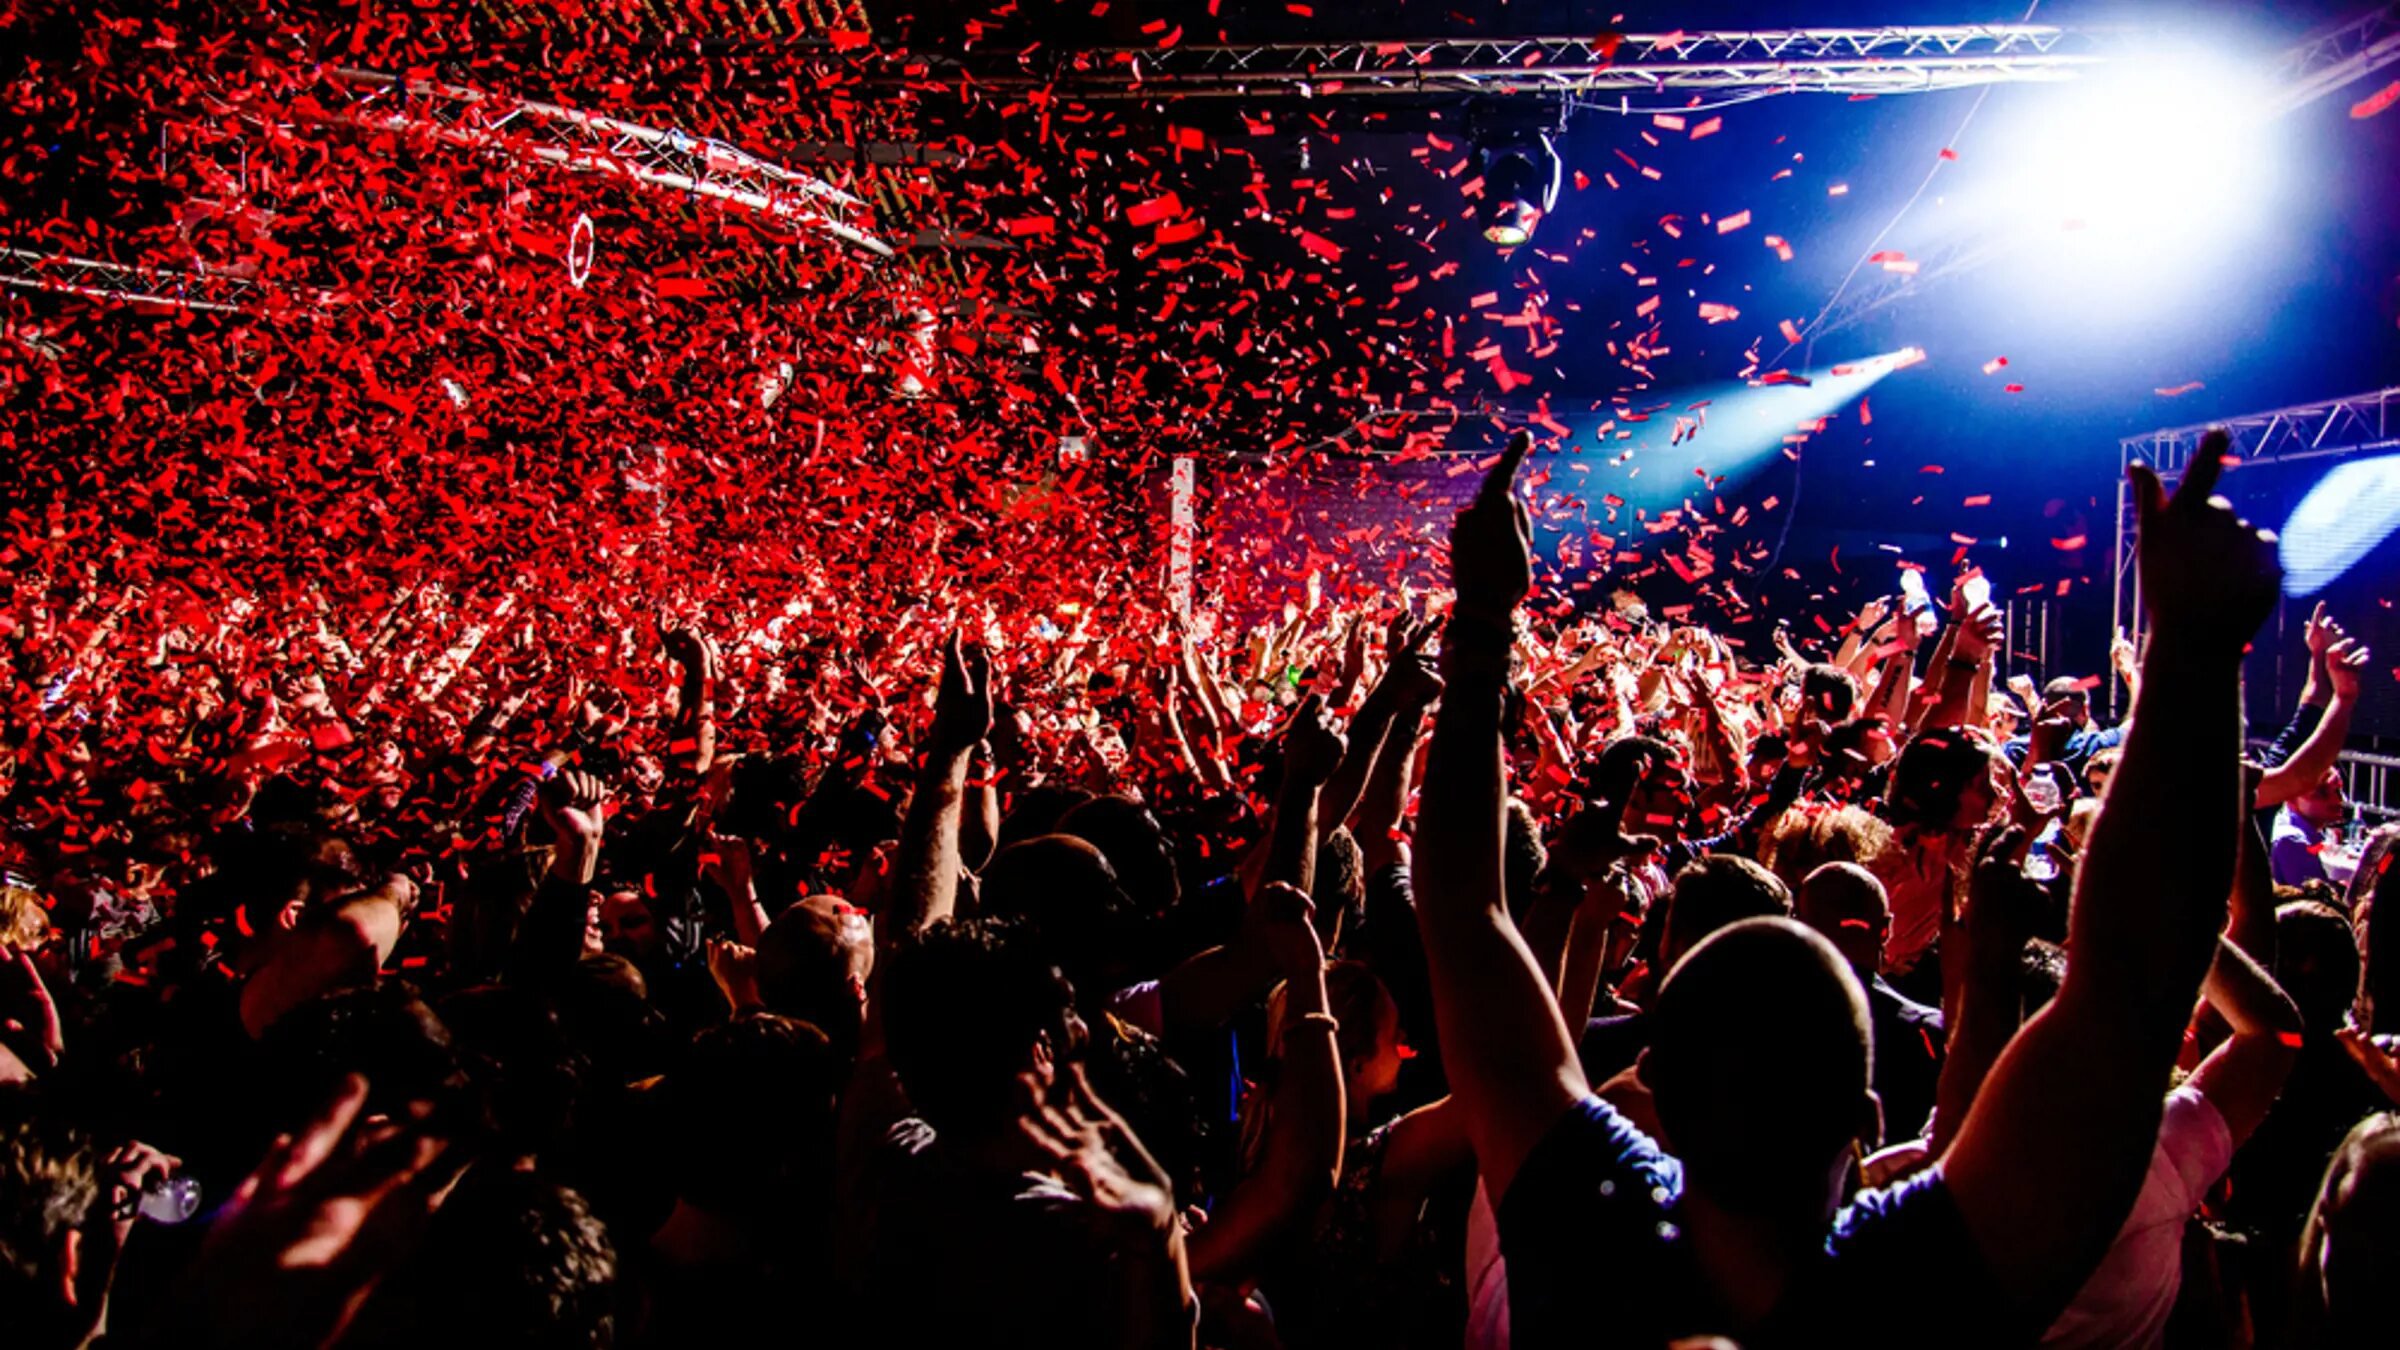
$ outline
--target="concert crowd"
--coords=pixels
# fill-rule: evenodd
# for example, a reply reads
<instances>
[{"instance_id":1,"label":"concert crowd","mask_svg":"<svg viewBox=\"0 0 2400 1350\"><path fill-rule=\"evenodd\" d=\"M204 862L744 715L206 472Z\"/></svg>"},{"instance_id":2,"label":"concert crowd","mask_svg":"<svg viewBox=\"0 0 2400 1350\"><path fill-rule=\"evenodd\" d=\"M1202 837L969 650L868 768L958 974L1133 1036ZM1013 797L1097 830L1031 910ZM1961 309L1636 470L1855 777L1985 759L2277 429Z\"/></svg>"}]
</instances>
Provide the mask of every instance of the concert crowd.
<instances>
[{"instance_id":1,"label":"concert crowd","mask_svg":"<svg viewBox=\"0 0 2400 1350\"><path fill-rule=\"evenodd\" d=\"M104 607L69 579L18 577L0 625L0 1343L18 1350L87 1346L1443 1346L2387 1346L2400 1341L2400 942L2384 886L2393 835L2351 828L2337 764L2370 655L2322 610L2305 626L2309 683L2283 727L2244 727L2239 667L2279 594L2273 544L2212 497L2224 441L2212 440L2174 491L2136 469L2146 628L2088 668L2012 676L2000 615L1971 573L1755 650L1621 595L1594 614L1538 607L1517 440L1457 518L1437 592L1301 598L1258 625L1137 601L1038 618L936 596L864 635L819 622L841 595L800 596L756 633L598 595L524 606L461 634L405 592L379 613L233 599L208 616Z\"/></svg>"}]
</instances>

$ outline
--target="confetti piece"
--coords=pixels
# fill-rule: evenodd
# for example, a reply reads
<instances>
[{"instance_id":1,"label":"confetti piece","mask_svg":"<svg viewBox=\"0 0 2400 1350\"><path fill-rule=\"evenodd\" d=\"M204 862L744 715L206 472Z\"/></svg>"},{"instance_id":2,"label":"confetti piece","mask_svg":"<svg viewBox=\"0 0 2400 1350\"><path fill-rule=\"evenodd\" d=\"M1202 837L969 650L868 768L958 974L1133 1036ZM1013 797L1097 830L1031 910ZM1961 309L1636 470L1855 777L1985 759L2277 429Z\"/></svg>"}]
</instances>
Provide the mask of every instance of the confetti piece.
<instances>
[{"instance_id":1,"label":"confetti piece","mask_svg":"<svg viewBox=\"0 0 2400 1350\"><path fill-rule=\"evenodd\" d=\"M1716 223L1717 232L1721 235L1733 232L1747 226L1751 221L1752 215L1748 209L1720 219Z\"/></svg>"},{"instance_id":2,"label":"confetti piece","mask_svg":"<svg viewBox=\"0 0 2400 1350\"><path fill-rule=\"evenodd\" d=\"M2400 81L2395 81L2355 104L2348 111L2352 119L2361 120L2375 116L2385 111L2400 101Z\"/></svg>"}]
</instances>

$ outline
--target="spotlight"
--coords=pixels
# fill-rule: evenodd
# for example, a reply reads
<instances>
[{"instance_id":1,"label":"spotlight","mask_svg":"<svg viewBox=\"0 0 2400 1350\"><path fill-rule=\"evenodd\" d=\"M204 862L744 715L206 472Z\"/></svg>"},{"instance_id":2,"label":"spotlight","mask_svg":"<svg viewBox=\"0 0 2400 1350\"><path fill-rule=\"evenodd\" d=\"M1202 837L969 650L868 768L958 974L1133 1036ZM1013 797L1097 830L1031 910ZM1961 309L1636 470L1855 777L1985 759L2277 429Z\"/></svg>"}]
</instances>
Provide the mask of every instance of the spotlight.
<instances>
[{"instance_id":1,"label":"spotlight","mask_svg":"<svg viewBox=\"0 0 2400 1350\"><path fill-rule=\"evenodd\" d=\"M1484 237L1499 248L1513 248L1528 242L1539 221L1556 200L1560 164L1546 137L1533 147L1515 146L1490 151L1485 178L1487 203L1482 215Z\"/></svg>"},{"instance_id":2,"label":"spotlight","mask_svg":"<svg viewBox=\"0 0 2400 1350\"><path fill-rule=\"evenodd\" d=\"M2034 249L2035 257L2087 306L2098 293L2153 290L2169 282L2188 282L2191 270L2218 256L2274 212L2279 167L2290 155L2274 136L2275 86L2261 69L2205 52L2169 50L2107 68L2045 97L2014 123L1990 167L1990 223Z\"/></svg>"}]
</instances>

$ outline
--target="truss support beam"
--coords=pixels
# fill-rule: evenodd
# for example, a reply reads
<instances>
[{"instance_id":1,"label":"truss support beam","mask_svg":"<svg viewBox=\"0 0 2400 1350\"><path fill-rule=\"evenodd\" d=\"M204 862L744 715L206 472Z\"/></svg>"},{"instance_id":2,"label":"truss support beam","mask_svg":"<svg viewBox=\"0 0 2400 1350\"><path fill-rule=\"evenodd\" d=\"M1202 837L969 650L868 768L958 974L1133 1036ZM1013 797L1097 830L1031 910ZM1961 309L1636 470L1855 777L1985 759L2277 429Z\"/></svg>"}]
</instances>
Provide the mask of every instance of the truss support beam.
<instances>
[{"instance_id":1,"label":"truss support beam","mask_svg":"<svg viewBox=\"0 0 2400 1350\"><path fill-rule=\"evenodd\" d=\"M2371 74L2400 62L2400 3L2386 3L2351 20L2295 45L2282 56L2272 72L2278 86L2272 112L2277 115L2299 108Z\"/></svg>"},{"instance_id":2,"label":"truss support beam","mask_svg":"<svg viewBox=\"0 0 2400 1350\"><path fill-rule=\"evenodd\" d=\"M333 73L333 85L354 100L344 120L384 130L425 132L450 143L551 164L571 171L614 174L647 186L728 203L777 217L876 258L894 257L896 249L855 222L866 212L862 200L814 176L776 165L722 141L623 121L553 105L491 95L460 87L408 81L380 73L345 69Z\"/></svg>"},{"instance_id":3,"label":"truss support beam","mask_svg":"<svg viewBox=\"0 0 2400 1350\"><path fill-rule=\"evenodd\" d=\"M2081 68L2106 59L2113 39L2106 32L2037 25L1961 25L1869 28L1691 32L1477 40L1443 39L1122 48L1073 53L1047 71L984 74L981 82L1001 86L1047 85L1084 101L1195 98L1322 98L1359 96L1644 93L1670 89L1752 92L1910 93L1994 83L2069 79Z\"/></svg>"},{"instance_id":4,"label":"truss support beam","mask_svg":"<svg viewBox=\"0 0 2400 1350\"><path fill-rule=\"evenodd\" d=\"M131 266L103 260L9 248L0 250L0 287L204 312L230 313L245 310L265 289L256 281L223 273Z\"/></svg>"},{"instance_id":5,"label":"truss support beam","mask_svg":"<svg viewBox=\"0 0 2400 1350\"><path fill-rule=\"evenodd\" d=\"M2210 427L2223 425L2231 439L2230 452L2244 464L2285 463L2400 448L2400 386L2367 393L2224 419L2219 422L2159 430L2121 439L2113 562L2113 619L2118 628L2133 632L2142 615L2136 552L2136 511L2124 470L2137 461L2152 466L2170 485L2178 479Z\"/></svg>"}]
</instances>

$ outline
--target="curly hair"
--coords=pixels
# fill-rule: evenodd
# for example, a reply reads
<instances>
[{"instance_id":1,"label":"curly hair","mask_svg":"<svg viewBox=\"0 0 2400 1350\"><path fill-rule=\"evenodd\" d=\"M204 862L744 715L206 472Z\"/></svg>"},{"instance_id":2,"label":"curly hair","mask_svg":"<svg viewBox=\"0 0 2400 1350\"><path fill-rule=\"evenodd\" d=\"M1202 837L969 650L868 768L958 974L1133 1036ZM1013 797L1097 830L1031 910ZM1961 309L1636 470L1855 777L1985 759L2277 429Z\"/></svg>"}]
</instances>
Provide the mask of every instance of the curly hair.
<instances>
[{"instance_id":1,"label":"curly hair","mask_svg":"<svg viewBox=\"0 0 2400 1350\"><path fill-rule=\"evenodd\" d=\"M0 1088L0 1307L24 1308L31 1291L51 1284L56 1275L52 1268L65 1234L81 1226L99 1195L99 1179L91 1142L78 1128L54 1116L36 1091L20 1088Z\"/></svg>"},{"instance_id":2,"label":"curly hair","mask_svg":"<svg viewBox=\"0 0 2400 1350\"><path fill-rule=\"evenodd\" d=\"M1858 806L1811 803L1789 807L1770 827L1761 849L1761 861L1795 892L1808 875L1827 863L1867 864L1886 850L1893 835L1889 823Z\"/></svg>"}]
</instances>

